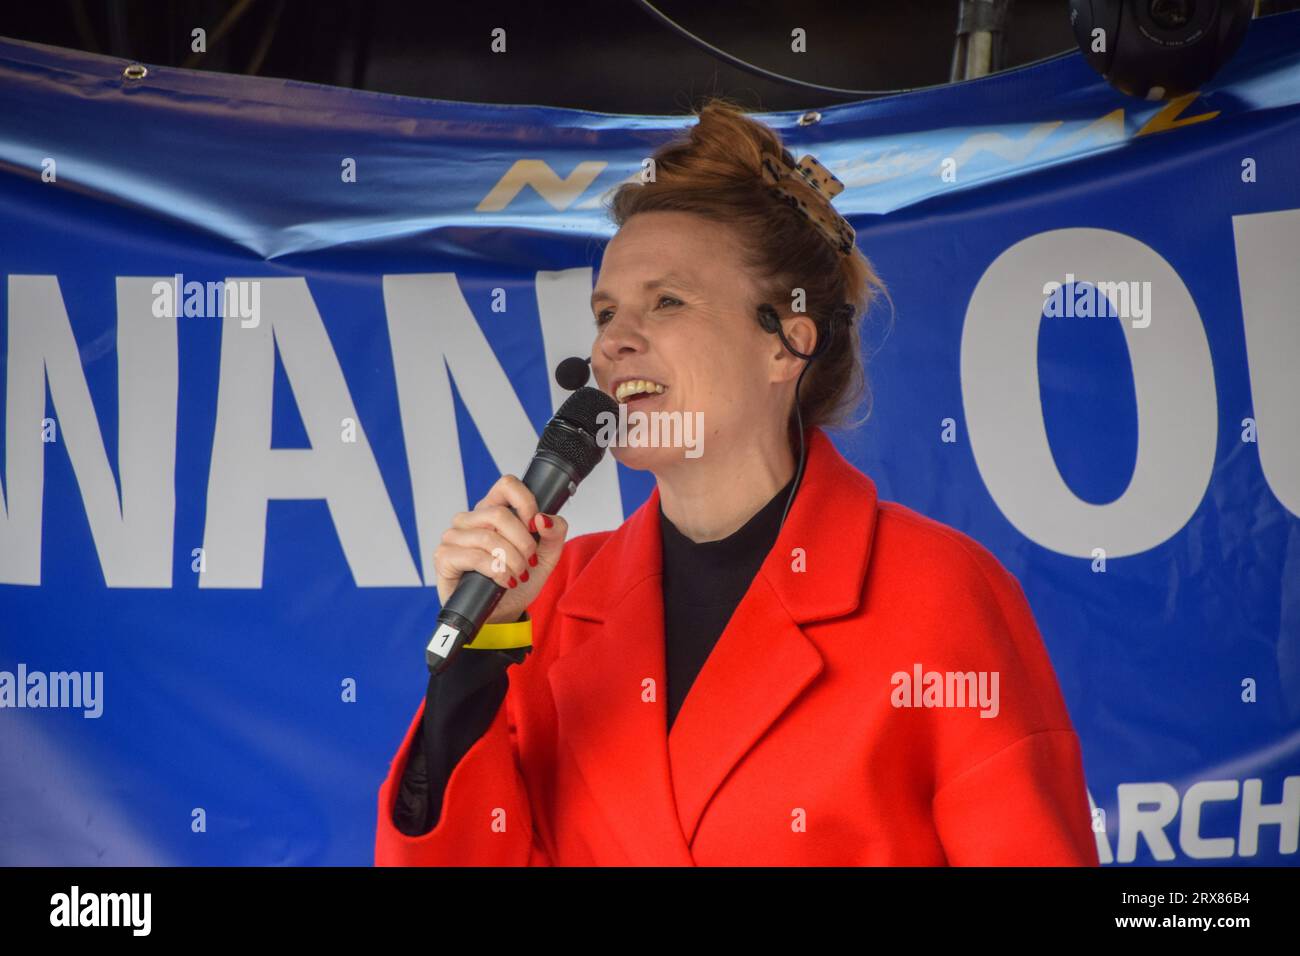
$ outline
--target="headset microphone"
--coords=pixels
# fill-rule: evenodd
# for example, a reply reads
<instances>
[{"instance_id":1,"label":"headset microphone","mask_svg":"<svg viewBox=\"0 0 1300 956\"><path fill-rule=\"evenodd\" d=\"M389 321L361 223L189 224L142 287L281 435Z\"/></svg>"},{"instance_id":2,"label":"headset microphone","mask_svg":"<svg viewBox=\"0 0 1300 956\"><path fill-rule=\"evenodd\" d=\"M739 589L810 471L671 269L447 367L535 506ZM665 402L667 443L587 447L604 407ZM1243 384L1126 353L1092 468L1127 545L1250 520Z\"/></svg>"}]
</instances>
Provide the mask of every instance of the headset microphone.
<instances>
[{"instance_id":1,"label":"headset microphone","mask_svg":"<svg viewBox=\"0 0 1300 956\"><path fill-rule=\"evenodd\" d=\"M557 383L563 388L570 391L574 391L583 386L588 382L590 375L589 365L592 359L573 356L565 359L557 366L555 374Z\"/></svg>"}]
</instances>

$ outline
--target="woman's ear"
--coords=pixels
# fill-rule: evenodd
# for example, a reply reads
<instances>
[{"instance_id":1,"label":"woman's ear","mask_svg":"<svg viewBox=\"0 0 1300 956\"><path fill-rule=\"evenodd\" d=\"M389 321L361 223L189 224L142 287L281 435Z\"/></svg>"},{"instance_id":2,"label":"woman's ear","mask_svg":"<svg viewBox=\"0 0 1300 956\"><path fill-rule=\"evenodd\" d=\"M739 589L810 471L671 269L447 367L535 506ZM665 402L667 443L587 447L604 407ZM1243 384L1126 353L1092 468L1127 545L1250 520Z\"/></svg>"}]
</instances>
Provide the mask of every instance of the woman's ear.
<instances>
[{"instance_id":1,"label":"woman's ear","mask_svg":"<svg viewBox=\"0 0 1300 956\"><path fill-rule=\"evenodd\" d=\"M781 331L790 347L800 352L807 354L816 346L818 331L811 317L802 313L790 313L778 319ZM773 331L770 335L769 353L772 363L771 369L772 381L777 382L794 380L805 365L805 360L792 353L782 341L780 336Z\"/></svg>"},{"instance_id":2,"label":"woman's ear","mask_svg":"<svg viewBox=\"0 0 1300 956\"><path fill-rule=\"evenodd\" d=\"M783 320L782 325L785 336L791 347L806 355L811 354L818 344L819 331L813 319L805 313L792 313ZM797 358L787 350L786 354L792 359Z\"/></svg>"}]
</instances>

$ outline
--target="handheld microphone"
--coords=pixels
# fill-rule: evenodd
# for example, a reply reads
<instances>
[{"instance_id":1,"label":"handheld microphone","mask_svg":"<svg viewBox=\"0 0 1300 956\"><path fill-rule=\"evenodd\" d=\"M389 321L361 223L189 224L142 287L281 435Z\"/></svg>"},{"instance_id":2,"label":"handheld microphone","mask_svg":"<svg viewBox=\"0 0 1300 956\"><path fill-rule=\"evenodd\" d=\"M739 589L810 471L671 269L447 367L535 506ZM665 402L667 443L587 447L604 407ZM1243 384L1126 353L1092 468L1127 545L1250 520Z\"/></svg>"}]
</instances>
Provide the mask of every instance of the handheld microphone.
<instances>
[{"instance_id":1,"label":"handheld microphone","mask_svg":"<svg viewBox=\"0 0 1300 956\"><path fill-rule=\"evenodd\" d=\"M544 430L532 460L521 480L535 496L540 512L555 514L576 491L578 486L603 458L606 449L596 442L603 414L618 415L617 401L598 389L584 386L577 389L561 406ZM439 624L426 649L426 663L433 675L444 671L460 647L472 642L506 590L492 579L476 571L466 571L438 615ZM534 530L532 537L537 541L541 535Z\"/></svg>"}]
</instances>

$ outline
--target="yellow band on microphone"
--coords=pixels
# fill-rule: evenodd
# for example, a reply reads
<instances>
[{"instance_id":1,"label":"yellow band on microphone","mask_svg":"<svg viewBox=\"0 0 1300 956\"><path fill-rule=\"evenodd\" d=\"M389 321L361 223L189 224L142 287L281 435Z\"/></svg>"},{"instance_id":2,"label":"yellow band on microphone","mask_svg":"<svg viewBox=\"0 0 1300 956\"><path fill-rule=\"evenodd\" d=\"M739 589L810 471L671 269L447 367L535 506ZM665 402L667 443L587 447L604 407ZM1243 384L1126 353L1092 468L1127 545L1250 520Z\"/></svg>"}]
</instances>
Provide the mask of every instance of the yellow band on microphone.
<instances>
[{"instance_id":1,"label":"yellow band on microphone","mask_svg":"<svg viewBox=\"0 0 1300 956\"><path fill-rule=\"evenodd\" d=\"M523 619L516 622L484 625L471 643L464 645L465 649L474 649L493 650L532 646L532 620L525 615Z\"/></svg>"}]
</instances>

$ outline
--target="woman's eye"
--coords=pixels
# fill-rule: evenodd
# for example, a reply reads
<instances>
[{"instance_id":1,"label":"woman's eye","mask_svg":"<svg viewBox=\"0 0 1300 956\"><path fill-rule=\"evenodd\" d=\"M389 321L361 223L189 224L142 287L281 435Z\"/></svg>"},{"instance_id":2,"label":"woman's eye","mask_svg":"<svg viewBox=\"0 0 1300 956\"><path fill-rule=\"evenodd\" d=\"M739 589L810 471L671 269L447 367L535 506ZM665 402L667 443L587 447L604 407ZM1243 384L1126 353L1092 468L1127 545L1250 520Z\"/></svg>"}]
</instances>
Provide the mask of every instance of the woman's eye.
<instances>
[{"instance_id":1,"label":"woman's eye","mask_svg":"<svg viewBox=\"0 0 1300 956\"><path fill-rule=\"evenodd\" d=\"M595 323L597 327L604 326L609 320L608 316L611 310L607 309L599 311L595 318ZM668 301L677 305L682 305L681 301L671 296L661 295L658 300L659 304Z\"/></svg>"}]
</instances>

